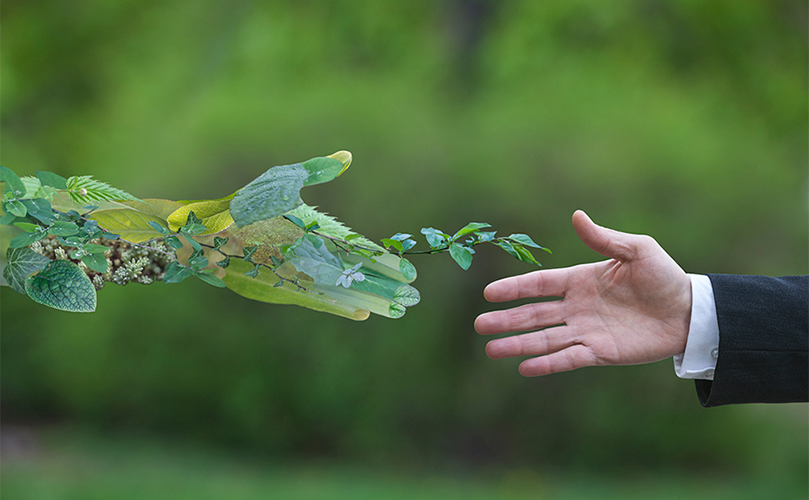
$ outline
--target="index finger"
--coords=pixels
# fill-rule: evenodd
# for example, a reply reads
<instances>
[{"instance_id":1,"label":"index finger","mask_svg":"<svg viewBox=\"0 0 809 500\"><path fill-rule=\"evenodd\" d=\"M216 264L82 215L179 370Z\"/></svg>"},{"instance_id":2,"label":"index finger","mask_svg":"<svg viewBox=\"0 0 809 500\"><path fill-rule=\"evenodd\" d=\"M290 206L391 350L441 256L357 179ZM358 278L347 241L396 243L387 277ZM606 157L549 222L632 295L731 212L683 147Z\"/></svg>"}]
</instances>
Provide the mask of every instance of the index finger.
<instances>
[{"instance_id":1,"label":"index finger","mask_svg":"<svg viewBox=\"0 0 809 500\"><path fill-rule=\"evenodd\" d=\"M553 269L536 271L521 275L502 279L491 283L484 289L484 297L491 302L502 302L524 298L543 297L563 297L567 289L571 271L567 269Z\"/></svg>"}]
</instances>

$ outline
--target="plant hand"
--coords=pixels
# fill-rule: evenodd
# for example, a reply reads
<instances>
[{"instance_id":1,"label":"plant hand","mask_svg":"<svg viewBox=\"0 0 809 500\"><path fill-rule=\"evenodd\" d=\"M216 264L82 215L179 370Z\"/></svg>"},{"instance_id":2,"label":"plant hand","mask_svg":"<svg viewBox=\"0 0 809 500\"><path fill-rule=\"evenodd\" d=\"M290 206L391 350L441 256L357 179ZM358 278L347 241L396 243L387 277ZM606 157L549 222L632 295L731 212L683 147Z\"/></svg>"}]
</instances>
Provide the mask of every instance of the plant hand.
<instances>
[{"instance_id":1,"label":"plant hand","mask_svg":"<svg viewBox=\"0 0 809 500\"><path fill-rule=\"evenodd\" d=\"M482 314L475 320L475 328L479 334L494 334L536 330L532 332L491 340L485 349L490 358L496 359L519 356L536 356L521 362L519 370L523 376L537 376L597 365L622 365L654 362L684 352L691 314L691 287L689 277L652 237L619 232L596 225L583 211L576 211L573 216L573 225L578 235L586 245L610 260L560 269L538 271L493 282L485 288L484 297L491 302L501 302L530 297L562 297L562 300L533 303L509 309Z\"/></svg>"}]
</instances>

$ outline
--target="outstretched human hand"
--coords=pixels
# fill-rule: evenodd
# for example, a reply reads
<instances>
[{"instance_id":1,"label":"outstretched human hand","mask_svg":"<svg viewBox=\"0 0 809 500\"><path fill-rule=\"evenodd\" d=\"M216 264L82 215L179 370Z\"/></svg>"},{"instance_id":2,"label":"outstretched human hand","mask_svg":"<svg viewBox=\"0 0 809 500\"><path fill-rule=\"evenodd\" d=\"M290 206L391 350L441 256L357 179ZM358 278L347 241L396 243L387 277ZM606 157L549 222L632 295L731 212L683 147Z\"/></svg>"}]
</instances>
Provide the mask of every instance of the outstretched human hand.
<instances>
[{"instance_id":1,"label":"outstretched human hand","mask_svg":"<svg viewBox=\"0 0 809 500\"><path fill-rule=\"evenodd\" d=\"M492 340L486 346L487 355L494 359L521 356L536 356L522 362L518 370L525 376L537 376L597 365L622 365L654 362L684 352L691 314L691 287L689 277L652 237L619 232L596 225L582 210L573 213L573 226L585 245L610 259L605 261L559 269L543 270L504 279L489 284L484 291L485 298L493 303L532 297L562 297L562 300L533 303L506 310L484 313L475 320L475 328L479 334L494 334L535 330L531 332Z\"/></svg>"}]
</instances>

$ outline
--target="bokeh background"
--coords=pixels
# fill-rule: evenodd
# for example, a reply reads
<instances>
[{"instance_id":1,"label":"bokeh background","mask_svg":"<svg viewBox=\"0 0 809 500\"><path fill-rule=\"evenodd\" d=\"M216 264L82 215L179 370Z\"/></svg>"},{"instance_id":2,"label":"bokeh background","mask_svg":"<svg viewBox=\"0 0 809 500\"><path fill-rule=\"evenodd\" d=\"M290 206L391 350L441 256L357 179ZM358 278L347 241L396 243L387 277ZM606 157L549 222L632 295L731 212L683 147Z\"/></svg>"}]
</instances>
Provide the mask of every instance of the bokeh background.
<instances>
[{"instance_id":1,"label":"bokeh background","mask_svg":"<svg viewBox=\"0 0 809 500\"><path fill-rule=\"evenodd\" d=\"M555 253L539 256L545 267L562 267L601 259L574 235L569 216L580 207L605 226L654 236L689 273L807 274L807 4L803 1L580 0L568 1L264 1L4 0L1 5L2 163L25 176L44 169L66 176L89 174L143 198L198 199L225 197L271 167L347 149L354 153L352 168L332 183L305 189L303 198L375 240L433 225L450 233L470 221L487 221L504 234L526 232ZM292 306L265 305L192 280L176 285L105 287L94 315L67 314L44 308L4 287L2 291L2 498L120 498L806 498L807 488L807 405L700 407L692 382L676 379L670 360L646 366L594 368L528 380L516 373L519 360L490 361L471 323L477 314L495 308L481 298L488 281L533 270L493 247L480 249L469 272L461 271L447 255L414 257L423 302L398 321L377 317L358 323Z\"/></svg>"}]
</instances>

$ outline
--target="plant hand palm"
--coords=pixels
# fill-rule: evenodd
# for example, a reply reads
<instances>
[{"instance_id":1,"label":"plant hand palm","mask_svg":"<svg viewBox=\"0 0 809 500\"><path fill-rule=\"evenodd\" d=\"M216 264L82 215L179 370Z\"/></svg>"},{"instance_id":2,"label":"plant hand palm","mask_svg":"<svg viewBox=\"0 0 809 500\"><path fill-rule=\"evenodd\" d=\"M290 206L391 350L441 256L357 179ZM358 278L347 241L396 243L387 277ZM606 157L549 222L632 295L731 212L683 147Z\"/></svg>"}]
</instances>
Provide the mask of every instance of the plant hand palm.
<instances>
[{"instance_id":1,"label":"plant hand palm","mask_svg":"<svg viewBox=\"0 0 809 500\"><path fill-rule=\"evenodd\" d=\"M556 301L533 303L506 310L486 313L476 318L475 327L481 335L532 330L538 331L492 340L487 346L487 354L494 359L518 356L539 356L525 360L520 366L520 372L526 376L542 375L595 365L616 365L646 363L660 360L684 352L690 318L691 302L690 279L671 257L650 237L623 233L595 225L584 212L578 211L573 215L573 225L581 239L592 249L611 259L606 261L560 269L538 271L497 281L487 287L484 294L488 301L499 302L531 297L564 297Z\"/></svg>"}]
</instances>

